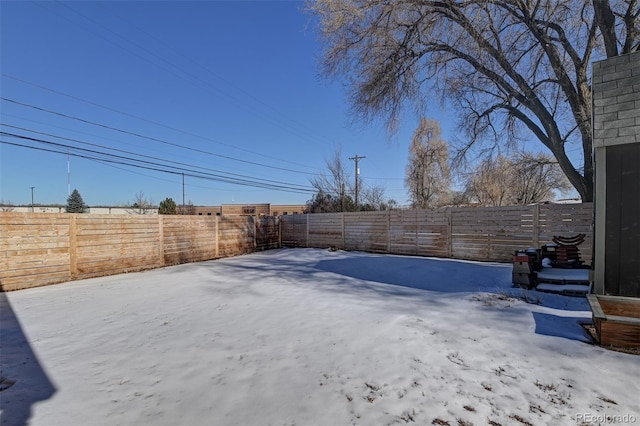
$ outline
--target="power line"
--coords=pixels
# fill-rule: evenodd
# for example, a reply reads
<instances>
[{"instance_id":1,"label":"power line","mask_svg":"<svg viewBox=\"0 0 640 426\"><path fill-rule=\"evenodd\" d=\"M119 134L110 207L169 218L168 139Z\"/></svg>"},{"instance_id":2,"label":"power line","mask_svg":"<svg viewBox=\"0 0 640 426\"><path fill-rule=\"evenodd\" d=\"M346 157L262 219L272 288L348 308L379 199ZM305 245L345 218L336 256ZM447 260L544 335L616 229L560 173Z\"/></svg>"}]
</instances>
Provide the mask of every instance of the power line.
<instances>
[{"instance_id":1,"label":"power line","mask_svg":"<svg viewBox=\"0 0 640 426\"><path fill-rule=\"evenodd\" d=\"M58 2L60 4L91 23L91 27L87 28L67 17L54 11L57 15L74 24L79 26L88 32L96 36L146 62L167 72L177 78L195 86L208 90L215 94L224 96L229 101L238 107L262 118L266 121L270 121L293 134L305 136L305 135L292 127L281 121L276 120L250 107L244 102L229 94L222 90L215 88L211 84L159 55L123 36L102 24L78 11L67 4ZM199 83L198 84L191 80L187 79L171 70L154 62L100 34L96 33L93 29L96 25L119 38L141 50L147 54L169 65ZM188 58L187 59L194 63L233 87L238 87L223 79L201 65ZM252 96L249 96L271 109L268 105ZM37 4L39 6L47 10L44 6ZM310 137L309 133L306 137ZM311 135L315 140L315 136Z\"/></svg>"},{"instance_id":2,"label":"power line","mask_svg":"<svg viewBox=\"0 0 640 426\"><path fill-rule=\"evenodd\" d=\"M2 73L3 77L8 78L33 87L88 104L108 111L151 124L179 133L213 143L268 159L303 167L313 169L307 165L295 162L276 157L248 149L240 147L236 145L224 142L205 136L199 135L195 133L155 121L113 108L54 89L19 78L8 74ZM317 175L317 173L308 172L284 168L280 168L280 170L309 175ZM266 165L263 167L276 167Z\"/></svg>"},{"instance_id":3,"label":"power line","mask_svg":"<svg viewBox=\"0 0 640 426\"><path fill-rule=\"evenodd\" d=\"M105 138L94 133L84 132L77 129L73 129L44 122L9 113L3 111L3 116L10 117L29 122L53 127L61 130L70 131L88 136L94 138L98 138L112 141L120 143L121 141ZM362 179L367 180L396 181L403 181L407 178L380 177L370 176L362 176ZM385 188L389 191L401 191L405 188L395 189ZM209 188L190 184L187 184L187 186L203 188ZM140 175L156 179L158 178L143 174L135 173ZM303 172L302 173L315 176L318 174ZM33 130L28 130L37 133L47 135L47 133L37 132ZM3 74L3 76L14 79L14 77ZM128 115L129 114L115 110L113 111ZM7 126L22 129L22 128L5 124ZM16 79L27 84L33 84L28 82ZM98 106L111 110L109 107L105 107L95 104ZM79 99L90 104L93 102ZM228 190L216 188L216 190L224 191ZM74 96L62 94L64 96L68 96L75 98ZM139 118L141 120L148 121L147 119ZM52 90L43 87L42 88L46 90ZM156 122L150 121L153 125ZM173 130L173 128L165 126L166 127ZM131 117L138 118L135 115ZM202 137L197 135L193 135L197 137ZM188 132L184 132L182 133L189 134ZM295 165L299 163L291 163ZM63 138L58 136L53 136L56 137ZM71 140L67 138L62 139Z\"/></svg>"},{"instance_id":4,"label":"power line","mask_svg":"<svg viewBox=\"0 0 640 426\"><path fill-rule=\"evenodd\" d=\"M101 160L92 159L88 159L88 160L96 162L108 167L123 171L124 172L146 177L146 178L158 180L166 182L173 184L178 184L178 182L168 179L166 179L139 172L121 167L115 165ZM196 185L191 183L184 184L188 187L196 188L205 189L216 191L227 192L252 192L261 191L261 189L247 189L245 190L233 189L213 188L209 186Z\"/></svg>"},{"instance_id":5,"label":"power line","mask_svg":"<svg viewBox=\"0 0 640 426\"><path fill-rule=\"evenodd\" d=\"M142 173L116 166L115 165L98 160L91 160L112 168L136 175L169 183L176 184L176 182L171 180L162 178L148 174ZM194 188L198 188L224 192L237 191L250 192L261 191L258 189L252 190L246 189L248 190L228 189L208 186L196 185L189 182L186 186ZM40 122L9 114L3 112L3 115L41 124L45 124ZM35 130L28 130L28 131L39 134L47 135L46 133L34 131ZM19 127L6 124L0 124L7 127L11 127L21 129ZM79 132L90 136L99 137L95 135L84 132ZM66 128L58 126L52 126L64 130L71 130ZM70 140L69 138L65 138L58 136L53 136L61 139Z\"/></svg>"},{"instance_id":6,"label":"power line","mask_svg":"<svg viewBox=\"0 0 640 426\"><path fill-rule=\"evenodd\" d=\"M211 176L206 176L209 174L201 174L185 173L186 176L207 180L217 181L236 185L247 186L278 191L298 193L310 193L311 191L298 190L293 188L277 187L270 185L263 185L258 182L251 183ZM101 162L105 162L150 170L164 173L168 173L176 175L180 175L182 172L129 163L125 161L111 160L75 152L68 154L76 157ZM58 150L32 146L4 140L0 140L0 143L3 144L57 154L66 155L66 151L62 150Z\"/></svg>"},{"instance_id":7,"label":"power line","mask_svg":"<svg viewBox=\"0 0 640 426\"><path fill-rule=\"evenodd\" d=\"M42 122L42 121L35 120L18 115L6 113L3 110L2 117L9 117L28 122L55 128L63 131L67 131L80 134L93 139L101 139L119 144L131 144L127 141L117 140L98 135L94 133L86 132L71 128ZM50 135L50 133L35 131L36 130L26 129L21 127L4 124L5 126L20 129L27 130L27 131L43 135ZM66 140L77 141L76 139L69 138L60 136L52 135L54 137ZM140 175L149 177L149 175L140 174ZM115 148L109 148L108 149L118 150ZM138 156L143 154L134 154ZM191 187L195 185L187 185ZM204 189L208 187L200 187ZM121 150L125 152L127 151Z\"/></svg>"},{"instance_id":8,"label":"power line","mask_svg":"<svg viewBox=\"0 0 640 426\"><path fill-rule=\"evenodd\" d=\"M175 143L129 131L110 126L52 110L0 96L1 100L50 114L60 116L64 118L75 120L87 124L96 126L121 133L156 142L208 155L257 166L295 173L310 175L315 175L314 173L306 172L268 165L251 161L223 155Z\"/></svg>"},{"instance_id":9,"label":"power line","mask_svg":"<svg viewBox=\"0 0 640 426\"><path fill-rule=\"evenodd\" d=\"M277 109L256 97L252 93L224 78L190 57L175 49L163 41L146 31L141 29L137 26L117 13L112 11L102 3L94 3L98 6L105 10L109 11L115 16L135 29L151 38L163 46L164 48L172 51L221 81L224 83L225 87L231 87L242 93L243 98L248 98L252 99L267 109L267 111L274 111ZM302 124L290 118L284 117L289 121L297 126L300 126L300 130L307 131ZM299 131L290 126L285 121L281 122L276 118L276 122L281 124L297 132ZM322 138L317 137L311 133L308 133L308 136L323 142ZM162 59L167 63L179 69L181 68L168 60ZM130 38L124 38L125 40L130 42ZM143 47L144 51L149 51ZM209 85L206 81L205 84Z\"/></svg>"},{"instance_id":10,"label":"power line","mask_svg":"<svg viewBox=\"0 0 640 426\"><path fill-rule=\"evenodd\" d=\"M113 148L102 145L71 138L69 138L53 134L29 129L4 123L0 123L0 125L45 136L51 137L90 146L109 150L125 154L134 155L143 158L161 161L166 163L173 164L180 166L186 166L208 171L246 178L252 179L252 177L246 175L228 172L210 168L192 165L186 163L163 159L159 157L151 156L130 151ZM263 178L262 181L280 184L290 184L289 182L285 182ZM10 135L16 137L21 137L17 135Z\"/></svg>"},{"instance_id":11,"label":"power line","mask_svg":"<svg viewBox=\"0 0 640 426\"><path fill-rule=\"evenodd\" d=\"M157 126L186 135L231 148L236 150L285 163L309 168L308 165L298 163L250 150L228 143L223 142L212 138L196 134L192 132L181 129L161 123L107 106L50 88L42 85L27 81L17 77L2 73L2 76L24 84L62 96L82 102L96 107ZM307 172L294 171L299 173L312 174Z\"/></svg>"},{"instance_id":12,"label":"power line","mask_svg":"<svg viewBox=\"0 0 640 426\"><path fill-rule=\"evenodd\" d=\"M210 180L245 186L251 186L259 188L298 193L313 193L315 190L295 185L283 185L248 179L243 179L235 177L229 177L215 173L201 172L184 167L177 167L159 163L83 148L75 147L70 145L53 142L42 139L19 135L1 131L0 135L43 144L57 148L58 149L50 148L36 147L22 143L12 142L0 139L0 143L26 148L66 155L71 155L82 158L93 160L101 161L160 172L178 175L183 173L187 176L201 179Z\"/></svg>"}]
</instances>

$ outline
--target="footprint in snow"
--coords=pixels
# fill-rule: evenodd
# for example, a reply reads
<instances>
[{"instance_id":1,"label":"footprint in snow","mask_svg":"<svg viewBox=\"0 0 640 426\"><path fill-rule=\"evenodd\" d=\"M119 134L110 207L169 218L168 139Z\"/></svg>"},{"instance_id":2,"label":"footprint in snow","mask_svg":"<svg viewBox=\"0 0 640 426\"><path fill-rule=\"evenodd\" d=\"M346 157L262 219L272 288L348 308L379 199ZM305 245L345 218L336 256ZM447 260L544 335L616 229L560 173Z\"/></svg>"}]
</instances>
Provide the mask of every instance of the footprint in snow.
<instances>
[{"instance_id":1,"label":"footprint in snow","mask_svg":"<svg viewBox=\"0 0 640 426\"><path fill-rule=\"evenodd\" d=\"M447 359L451 362L458 365L465 367L469 367L461 357L458 352L454 352L456 353L451 353L447 355Z\"/></svg>"}]
</instances>

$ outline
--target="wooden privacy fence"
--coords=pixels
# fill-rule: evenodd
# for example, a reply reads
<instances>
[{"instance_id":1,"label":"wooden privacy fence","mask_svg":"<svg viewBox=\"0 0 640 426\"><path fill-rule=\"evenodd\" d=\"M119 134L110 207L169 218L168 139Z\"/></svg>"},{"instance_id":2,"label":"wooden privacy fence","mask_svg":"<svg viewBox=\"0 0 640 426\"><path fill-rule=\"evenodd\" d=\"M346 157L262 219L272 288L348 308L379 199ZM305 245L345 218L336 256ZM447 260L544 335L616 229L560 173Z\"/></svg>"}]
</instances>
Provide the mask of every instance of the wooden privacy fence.
<instances>
[{"instance_id":1,"label":"wooden privacy fence","mask_svg":"<svg viewBox=\"0 0 640 426\"><path fill-rule=\"evenodd\" d=\"M550 244L554 235L586 234L585 242L580 247L582 259L587 263L591 262L593 239L593 208L591 203L565 205L541 205L495 208L448 208L432 210L397 210L393 211L297 215L256 218L249 216L159 216L29 213L0 212L0 291L14 290L91 277L143 270L182 263L214 259L284 246L297 247L328 247L384 253L445 257L486 261L510 261L514 250Z\"/></svg>"},{"instance_id":2,"label":"wooden privacy fence","mask_svg":"<svg viewBox=\"0 0 640 426\"><path fill-rule=\"evenodd\" d=\"M0 292L44 285L77 279L136 271L189 262L201 261L279 247L279 220L274 217L255 218L248 216L184 216L162 215L158 216L30 213L0 212Z\"/></svg>"},{"instance_id":3,"label":"wooden privacy fence","mask_svg":"<svg viewBox=\"0 0 640 426\"><path fill-rule=\"evenodd\" d=\"M591 263L593 239L593 203L576 204L551 204L488 208L474 208L468 207L427 210L396 210L381 212L334 213L282 216L281 221L282 245L293 247L335 247L347 250L359 250L373 252L441 257L486 261L510 261L514 251L551 243L554 235L574 235L580 233L586 234L585 242L579 247L582 259L587 263Z\"/></svg>"}]
</instances>

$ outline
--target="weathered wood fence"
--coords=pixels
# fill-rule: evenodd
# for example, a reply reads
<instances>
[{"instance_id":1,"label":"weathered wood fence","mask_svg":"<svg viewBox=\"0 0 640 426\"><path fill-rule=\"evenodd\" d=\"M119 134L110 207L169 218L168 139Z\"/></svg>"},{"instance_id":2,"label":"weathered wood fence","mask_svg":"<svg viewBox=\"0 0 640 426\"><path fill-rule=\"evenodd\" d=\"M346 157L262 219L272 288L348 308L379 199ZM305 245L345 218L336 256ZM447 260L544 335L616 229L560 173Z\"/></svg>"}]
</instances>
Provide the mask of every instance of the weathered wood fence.
<instances>
[{"instance_id":1,"label":"weathered wood fence","mask_svg":"<svg viewBox=\"0 0 640 426\"><path fill-rule=\"evenodd\" d=\"M359 250L373 252L441 257L486 261L510 261L514 251L531 247L539 248L543 244L551 243L554 235L574 235L580 233L586 234L585 242L579 247L582 259L587 263L591 263L593 239L593 203L577 204L551 204L489 208L446 208L430 210L398 210L378 212L337 213L282 216L282 245L293 247L335 247L347 250Z\"/></svg>"},{"instance_id":2,"label":"weathered wood fence","mask_svg":"<svg viewBox=\"0 0 640 426\"><path fill-rule=\"evenodd\" d=\"M85 278L143 270L183 263L213 259L280 247L336 247L349 250L442 257L488 261L510 261L514 250L544 245L555 235L587 234L585 243L579 247L586 264L591 262L593 239L593 208L591 203L567 205L542 205L495 208L448 208L433 210L401 210L373 212L296 215L260 218L237 216L156 216L32 213L0 212L0 291L14 290Z\"/></svg>"},{"instance_id":3,"label":"weathered wood fence","mask_svg":"<svg viewBox=\"0 0 640 426\"><path fill-rule=\"evenodd\" d=\"M160 215L155 216L33 213L0 212L0 291L14 290L91 277L130 272L189 262L201 261L279 247L279 220L274 217L259 218L235 216L182 216Z\"/></svg>"}]
</instances>

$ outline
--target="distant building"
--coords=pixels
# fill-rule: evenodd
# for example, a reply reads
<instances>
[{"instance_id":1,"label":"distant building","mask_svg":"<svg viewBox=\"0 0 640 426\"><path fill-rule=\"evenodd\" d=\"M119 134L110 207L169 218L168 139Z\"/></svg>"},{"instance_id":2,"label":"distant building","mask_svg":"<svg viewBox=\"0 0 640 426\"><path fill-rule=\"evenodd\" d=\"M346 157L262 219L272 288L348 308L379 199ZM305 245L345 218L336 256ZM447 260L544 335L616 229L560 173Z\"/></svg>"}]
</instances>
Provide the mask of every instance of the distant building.
<instances>
[{"instance_id":1,"label":"distant building","mask_svg":"<svg viewBox=\"0 0 640 426\"><path fill-rule=\"evenodd\" d=\"M261 204L240 205L236 204L222 204L221 209L222 215L229 215L252 216L270 216L271 206L267 203L263 203Z\"/></svg>"},{"instance_id":2,"label":"distant building","mask_svg":"<svg viewBox=\"0 0 640 426\"><path fill-rule=\"evenodd\" d=\"M95 214L133 214L158 215L158 208L152 208L142 209L141 213L139 209L128 207L118 207L101 206L97 207L88 207L86 213ZM66 206L48 206L44 205L26 206L12 206L0 205L0 211L6 211L26 213L26 212L45 213L66 213Z\"/></svg>"},{"instance_id":3,"label":"distant building","mask_svg":"<svg viewBox=\"0 0 640 426\"><path fill-rule=\"evenodd\" d=\"M306 204L304 205L277 205L271 206L271 215L278 216L296 214L304 214L308 213L308 208Z\"/></svg>"},{"instance_id":4,"label":"distant building","mask_svg":"<svg viewBox=\"0 0 640 426\"><path fill-rule=\"evenodd\" d=\"M268 203L262 203L258 204L224 204L220 206L195 206L196 215L205 215L209 216L222 215L259 216L277 216L293 214L302 214L307 213L307 205L272 205Z\"/></svg>"},{"instance_id":5,"label":"distant building","mask_svg":"<svg viewBox=\"0 0 640 426\"><path fill-rule=\"evenodd\" d=\"M195 214L198 215L203 216L201 215L208 216L219 216L223 213L220 206L195 206Z\"/></svg>"},{"instance_id":6,"label":"distant building","mask_svg":"<svg viewBox=\"0 0 640 426\"><path fill-rule=\"evenodd\" d=\"M245 216L276 216L307 213L307 205L272 205L268 203L261 203L259 204L224 204L221 206L195 206L195 214L202 216L236 215ZM132 207L118 207L100 206L98 207L89 207L86 213L93 214L134 214L157 215L159 211L157 207L140 210ZM20 206L0 205L0 211L5 211L25 213L29 212L44 213L66 213L66 207L59 205L54 206L50 205Z\"/></svg>"}]
</instances>

